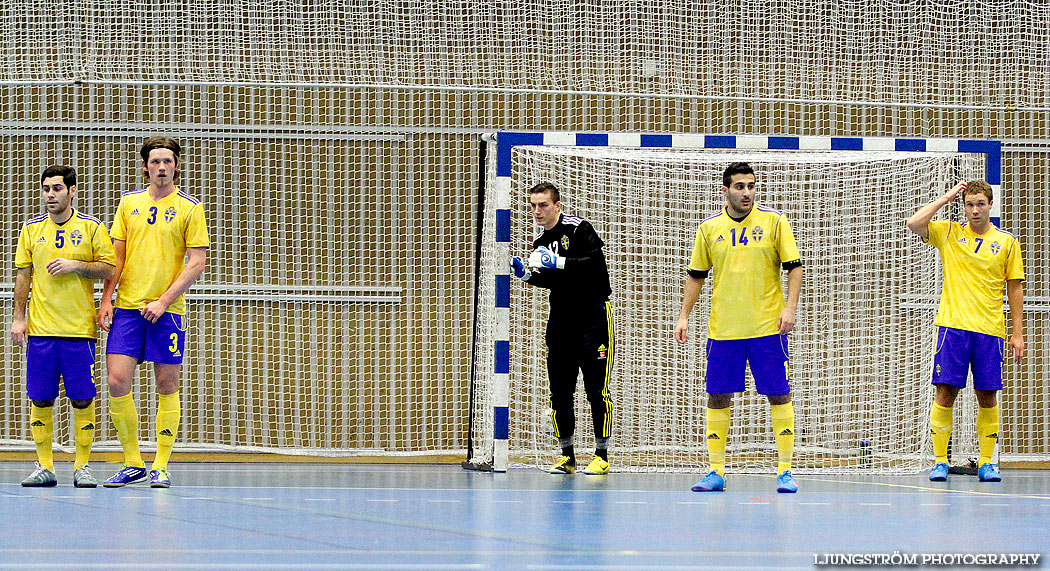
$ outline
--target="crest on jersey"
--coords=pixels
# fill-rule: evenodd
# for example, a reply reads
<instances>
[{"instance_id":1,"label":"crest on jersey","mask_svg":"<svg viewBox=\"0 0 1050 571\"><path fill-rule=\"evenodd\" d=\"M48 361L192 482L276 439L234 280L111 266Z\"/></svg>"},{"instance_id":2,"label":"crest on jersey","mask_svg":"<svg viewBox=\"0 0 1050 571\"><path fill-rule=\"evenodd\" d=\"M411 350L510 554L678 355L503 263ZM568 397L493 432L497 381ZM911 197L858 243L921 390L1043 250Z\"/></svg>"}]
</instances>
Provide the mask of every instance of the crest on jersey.
<instances>
[{"instance_id":1,"label":"crest on jersey","mask_svg":"<svg viewBox=\"0 0 1050 571\"><path fill-rule=\"evenodd\" d=\"M70 234L70 239L71 243L75 246L79 246L83 239L83 234L79 230L75 230Z\"/></svg>"},{"instance_id":2,"label":"crest on jersey","mask_svg":"<svg viewBox=\"0 0 1050 571\"><path fill-rule=\"evenodd\" d=\"M998 241L994 241L990 246L991 250L992 250L993 254L998 254L1000 251L1002 247L1000 243Z\"/></svg>"},{"instance_id":3,"label":"crest on jersey","mask_svg":"<svg viewBox=\"0 0 1050 571\"><path fill-rule=\"evenodd\" d=\"M171 222L174 218L177 212L174 206L169 206L165 212L165 222Z\"/></svg>"},{"instance_id":4,"label":"crest on jersey","mask_svg":"<svg viewBox=\"0 0 1050 571\"><path fill-rule=\"evenodd\" d=\"M567 235L563 235L560 240L561 248L562 246L563 250L568 250L569 246L569 239Z\"/></svg>"},{"instance_id":5,"label":"crest on jersey","mask_svg":"<svg viewBox=\"0 0 1050 571\"><path fill-rule=\"evenodd\" d=\"M751 232L753 241L761 241L764 233L760 226L755 226Z\"/></svg>"}]
</instances>

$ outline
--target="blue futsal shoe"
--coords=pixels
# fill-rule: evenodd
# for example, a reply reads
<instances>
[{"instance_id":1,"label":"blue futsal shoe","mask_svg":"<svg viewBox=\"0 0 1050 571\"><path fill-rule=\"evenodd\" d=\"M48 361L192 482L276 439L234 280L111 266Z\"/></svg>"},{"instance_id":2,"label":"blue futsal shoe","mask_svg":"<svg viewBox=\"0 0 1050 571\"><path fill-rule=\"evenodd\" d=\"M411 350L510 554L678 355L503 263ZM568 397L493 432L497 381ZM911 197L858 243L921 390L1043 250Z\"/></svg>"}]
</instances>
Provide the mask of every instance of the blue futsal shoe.
<instances>
[{"instance_id":1,"label":"blue futsal shoe","mask_svg":"<svg viewBox=\"0 0 1050 571\"><path fill-rule=\"evenodd\" d=\"M122 487L126 485L144 481L147 477L147 472L145 467L133 467L125 465L116 474L104 482L104 487Z\"/></svg>"},{"instance_id":2,"label":"blue futsal shoe","mask_svg":"<svg viewBox=\"0 0 1050 571\"><path fill-rule=\"evenodd\" d=\"M170 488L171 484L170 475L166 469L162 468L156 469L150 471L151 488Z\"/></svg>"},{"instance_id":3,"label":"blue futsal shoe","mask_svg":"<svg viewBox=\"0 0 1050 571\"><path fill-rule=\"evenodd\" d=\"M777 489L778 493L795 493L798 491L798 487L789 470L786 470L777 476Z\"/></svg>"},{"instance_id":4,"label":"blue futsal shoe","mask_svg":"<svg viewBox=\"0 0 1050 571\"><path fill-rule=\"evenodd\" d=\"M978 473L979 481L984 482L1001 482L1001 477L995 464L986 463L979 466Z\"/></svg>"},{"instance_id":5,"label":"blue futsal shoe","mask_svg":"<svg viewBox=\"0 0 1050 571\"><path fill-rule=\"evenodd\" d=\"M711 471L701 480L691 487L691 490L695 492L706 492L725 491L725 479L715 471Z\"/></svg>"},{"instance_id":6,"label":"blue futsal shoe","mask_svg":"<svg viewBox=\"0 0 1050 571\"><path fill-rule=\"evenodd\" d=\"M947 480L949 468L948 463L940 462L935 465L931 471L929 476L929 480L935 482L943 482Z\"/></svg>"}]
</instances>

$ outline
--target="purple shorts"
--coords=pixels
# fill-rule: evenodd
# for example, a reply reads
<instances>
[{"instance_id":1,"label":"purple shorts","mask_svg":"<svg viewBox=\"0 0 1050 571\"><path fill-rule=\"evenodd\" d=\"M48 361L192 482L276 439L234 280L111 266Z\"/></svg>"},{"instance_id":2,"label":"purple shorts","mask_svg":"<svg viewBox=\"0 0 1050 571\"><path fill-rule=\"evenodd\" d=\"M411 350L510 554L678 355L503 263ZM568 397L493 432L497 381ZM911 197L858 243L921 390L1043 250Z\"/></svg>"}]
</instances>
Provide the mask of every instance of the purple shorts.
<instances>
[{"instance_id":1,"label":"purple shorts","mask_svg":"<svg viewBox=\"0 0 1050 571\"><path fill-rule=\"evenodd\" d=\"M96 344L94 339L63 337L30 337L27 350L27 395L31 400L44 401L56 400L59 393L59 377L63 380L67 398L74 400L88 400L97 397L97 390L93 377L95 360Z\"/></svg>"},{"instance_id":2,"label":"purple shorts","mask_svg":"<svg viewBox=\"0 0 1050 571\"><path fill-rule=\"evenodd\" d=\"M775 334L756 338L729 340L707 340L707 350L706 392L710 394L718 394L742 392L745 390L745 364L750 366L756 389L759 394L770 396L777 396L790 393L788 340L786 335Z\"/></svg>"},{"instance_id":3,"label":"purple shorts","mask_svg":"<svg viewBox=\"0 0 1050 571\"><path fill-rule=\"evenodd\" d=\"M106 347L107 354L121 354L136 358L140 363L144 361L167 364L181 364L183 360L185 339L185 333L183 315L164 313L156 323L151 323L140 314L138 310L115 308Z\"/></svg>"},{"instance_id":4,"label":"purple shorts","mask_svg":"<svg viewBox=\"0 0 1050 571\"><path fill-rule=\"evenodd\" d=\"M941 326L938 329L937 343L932 380L933 384L943 383L960 388L965 388L967 384L967 373L972 370L975 390L1002 391L1002 365L1004 357L1004 342L1001 337Z\"/></svg>"}]
</instances>

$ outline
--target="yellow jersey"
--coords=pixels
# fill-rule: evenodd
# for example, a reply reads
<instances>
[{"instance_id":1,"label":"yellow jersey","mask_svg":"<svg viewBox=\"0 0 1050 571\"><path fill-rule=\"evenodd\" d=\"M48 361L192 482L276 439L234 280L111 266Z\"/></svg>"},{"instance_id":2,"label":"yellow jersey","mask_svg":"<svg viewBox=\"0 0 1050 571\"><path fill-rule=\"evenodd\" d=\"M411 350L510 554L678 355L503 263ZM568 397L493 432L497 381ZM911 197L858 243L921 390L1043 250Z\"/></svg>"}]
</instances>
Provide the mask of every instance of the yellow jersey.
<instances>
[{"instance_id":1,"label":"yellow jersey","mask_svg":"<svg viewBox=\"0 0 1050 571\"><path fill-rule=\"evenodd\" d=\"M713 270L714 277L709 325L709 338L719 340L745 339L773 335L779 332L777 322L785 304L781 283L781 264L800 261L800 255L789 223L781 212L756 204L745 218L739 222L730 217L724 206L721 212L702 221L697 230L689 269L696 271Z\"/></svg>"},{"instance_id":2,"label":"yellow jersey","mask_svg":"<svg viewBox=\"0 0 1050 571\"><path fill-rule=\"evenodd\" d=\"M943 271L943 286L935 325L971 331L1005 338L1005 322L1003 308L1003 293L1007 280L1025 280L1019 243L1013 235L992 225L985 234L975 234L969 226L952 221L940 220L929 222L927 242L939 250Z\"/></svg>"},{"instance_id":3,"label":"yellow jersey","mask_svg":"<svg viewBox=\"0 0 1050 571\"><path fill-rule=\"evenodd\" d=\"M63 224L55 224L46 212L33 217L22 226L16 251L15 268L32 268L31 295L27 308L28 336L40 336L96 338L96 308L94 298L94 279L72 272L53 277L46 269L48 263L57 258L89 262L102 262L114 266L116 262L111 239L100 219L78 212L74 207L71 217Z\"/></svg>"},{"instance_id":4,"label":"yellow jersey","mask_svg":"<svg viewBox=\"0 0 1050 571\"><path fill-rule=\"evenodd\" d=\"M202 203L176 187L175 191L157 201L153 200L147 188L122 194L111 230L112 239L126 241L124 266L119 281L118 295L114 307L126 309L140 309L161 296L174 282L185 266L186 248L210 246ZM181 315L185 314L185 296L180 296L167 308L168 312Z\"/></svg>"}]
</instances>

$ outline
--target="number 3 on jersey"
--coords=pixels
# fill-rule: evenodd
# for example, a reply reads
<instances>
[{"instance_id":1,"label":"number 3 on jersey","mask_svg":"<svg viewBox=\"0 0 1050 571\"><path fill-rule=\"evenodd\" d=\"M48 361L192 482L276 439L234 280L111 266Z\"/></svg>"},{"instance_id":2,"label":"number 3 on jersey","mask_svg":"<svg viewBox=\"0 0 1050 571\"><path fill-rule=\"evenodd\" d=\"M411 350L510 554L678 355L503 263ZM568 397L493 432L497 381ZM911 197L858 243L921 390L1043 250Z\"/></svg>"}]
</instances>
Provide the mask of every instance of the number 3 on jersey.
<instances>
[{"instance_id":1,"label":"number 3 on jersey","mask_svg":"<svg viewBox=\"0 0 1050 571\"><path fill-rule=\"evenodd\" d=\"M151 225L155 224L158 210L156 206L152 206L149 210L150 211L150 215L147 221Z\"/></svg>"}]
</instances>

